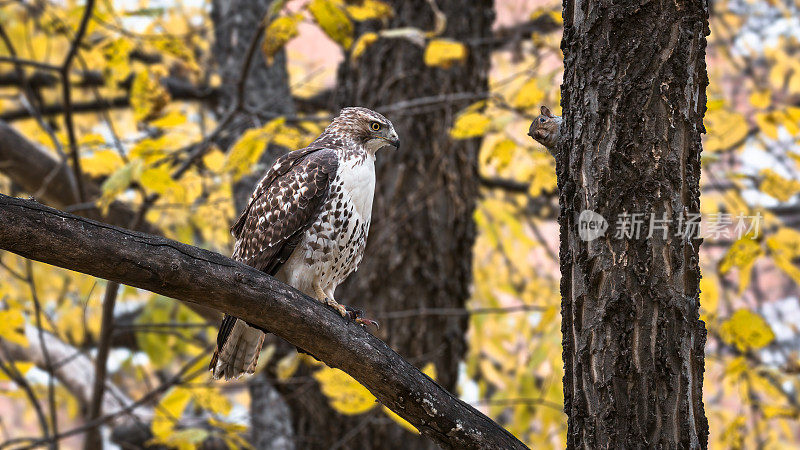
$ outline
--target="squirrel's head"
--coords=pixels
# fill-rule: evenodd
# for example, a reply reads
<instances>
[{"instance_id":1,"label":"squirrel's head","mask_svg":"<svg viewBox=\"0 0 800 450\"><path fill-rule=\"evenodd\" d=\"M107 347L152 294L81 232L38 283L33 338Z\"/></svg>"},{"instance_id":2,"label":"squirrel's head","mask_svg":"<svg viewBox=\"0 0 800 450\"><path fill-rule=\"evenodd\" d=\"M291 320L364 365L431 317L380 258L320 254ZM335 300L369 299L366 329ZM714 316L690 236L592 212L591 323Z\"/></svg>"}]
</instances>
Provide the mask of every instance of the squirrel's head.
<instances>
[{"instance_id":1,"label":"squirrel's head","mask_svg":"<svg viewBox=\"0 0 800 450\"><path fill-rule=\"evenodd\" d=\"M549 149L554 148L557 144L558 140L559 128L561 121L560 116L554 116L546 106L541 106L540 114L533 122L530 126L528 135Z\"/></svg>"}]
</instances>

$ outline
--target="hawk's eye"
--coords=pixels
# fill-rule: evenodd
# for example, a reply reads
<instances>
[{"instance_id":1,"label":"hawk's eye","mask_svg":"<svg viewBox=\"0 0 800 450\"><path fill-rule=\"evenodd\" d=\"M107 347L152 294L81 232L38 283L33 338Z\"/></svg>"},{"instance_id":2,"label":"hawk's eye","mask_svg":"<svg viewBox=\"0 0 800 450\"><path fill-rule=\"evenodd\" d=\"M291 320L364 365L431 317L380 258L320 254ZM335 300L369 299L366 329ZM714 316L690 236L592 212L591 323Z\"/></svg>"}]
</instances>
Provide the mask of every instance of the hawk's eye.
<instances>
[{"instance_id":1,"label":"hawk's eye","mask_svg":"<svg viewBox=\"0 0 800 450\"><path fill-rule=\"evenodd\" d=\"M381 124L377 122L373 122L371 125L371 129L374 131L379 131L381 128Z\"/></svg>"}]
</instances>

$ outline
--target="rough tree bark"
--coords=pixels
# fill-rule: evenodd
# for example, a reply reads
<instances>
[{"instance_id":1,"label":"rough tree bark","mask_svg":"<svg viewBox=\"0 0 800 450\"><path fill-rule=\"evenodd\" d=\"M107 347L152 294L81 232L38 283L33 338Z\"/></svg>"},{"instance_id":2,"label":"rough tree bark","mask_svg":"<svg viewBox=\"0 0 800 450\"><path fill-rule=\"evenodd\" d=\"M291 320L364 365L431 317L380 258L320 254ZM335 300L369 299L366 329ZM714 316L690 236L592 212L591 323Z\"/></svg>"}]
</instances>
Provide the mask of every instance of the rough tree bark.
<instances>
[{"instance_id":1,"label":"rough tree bark","mask_svg":"<svg viewBox=\"0 0 800 450\"><path fill-rule=\"evenodd\" d=\"M363 309L367 316L379 318L383 312L431 308L463 308L468 300L472 269L472 250L475 234L473 213L478 192L477 161L480 140L454 141L448 135L454 116L472 101L444 101L416 109L384 112L397 129L403 143L399 151L380 151L377 160L377 185L368 244L360 269L336 290L338 298L346 304ZM470 45L479 42L491 42L494 13L492 0L475 1L465 8L463 1L439 0L436 4L448 18L444 36L469 44L469 57L465 63L446 70L424 66L422 48L403 39L381 40L370 46L354 65L346 59L339 68L334 110L346 106L364 106L381 110L380 106L418 98L456 93L485 93L488 89L491 45ZM414 436L391 421L377 408L363 415L346 416L333 411L323 394L305 384L278 385L292 408L298 447L323 448L423 448L431 443ZM468 324L467 317L426 316L399 320L382 321L379 333L392 347L420 367L431 361L437 368L437 382L451 390L457 381L458 367L466 347L464 336ZM396 14L387 27L415 27L425 30L435 29L435 13L427 0L402 1L390 1Z\"/></svg>"},{"instance_id":2,"label":"rough tree bark","mask_svg":"<svg viewBox=\"0 0 800 450\"><path fill-rule=\"evenodd\" d=\"M677 225L699 210L700 155L707 82L705 55L708 9L703 0L604 2L565 0L563 10L565 71L562 93L564 116L558 170L560 194L562 326L563 338L565 410L568 415L568 448L706 448L708 429L702 399L705 329L699 318L699 239L676 236ZM579 237L579 212L590 209L604 217L611 226L604 236L586 243ZM640 238L615 239L617 218L622 214L643 213L645 224ZM671 227L665 239L658 229L647 239L651 212L659 220L665 213Z\"/></svg>"}]
</instances>

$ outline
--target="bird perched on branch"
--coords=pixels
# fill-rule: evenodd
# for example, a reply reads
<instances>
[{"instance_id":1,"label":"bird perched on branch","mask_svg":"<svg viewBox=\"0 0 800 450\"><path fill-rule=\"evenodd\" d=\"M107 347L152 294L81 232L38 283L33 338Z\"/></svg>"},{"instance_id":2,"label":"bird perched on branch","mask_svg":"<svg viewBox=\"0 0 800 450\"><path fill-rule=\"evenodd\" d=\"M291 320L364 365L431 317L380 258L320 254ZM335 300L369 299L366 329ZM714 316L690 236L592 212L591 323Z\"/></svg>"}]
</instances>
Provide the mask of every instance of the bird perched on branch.
<instances>
[{"instance_id":1,"label":"bird perched on branch","mask_svg":"<svg viewBox=\"0 0 800 450\"><path fill-rule=\"evenodd\" d=\"M352 107L343 109L318 138L306 148L293 151L277 159L256 188L246 208L232 228L235 243L232 258L265 272L336 309L342 315L363 323L374 323L353 313L335 300L334 291L358 266L362 258L369 229L375 184L375 153L384 146L399 148L400 142L392 123L379 113L365 108ZM262 331L233 316L225 315L219 330L216 349L210 364L213 377L229 379L254 372L265 335Z\"/></svg>"}]
</instances>

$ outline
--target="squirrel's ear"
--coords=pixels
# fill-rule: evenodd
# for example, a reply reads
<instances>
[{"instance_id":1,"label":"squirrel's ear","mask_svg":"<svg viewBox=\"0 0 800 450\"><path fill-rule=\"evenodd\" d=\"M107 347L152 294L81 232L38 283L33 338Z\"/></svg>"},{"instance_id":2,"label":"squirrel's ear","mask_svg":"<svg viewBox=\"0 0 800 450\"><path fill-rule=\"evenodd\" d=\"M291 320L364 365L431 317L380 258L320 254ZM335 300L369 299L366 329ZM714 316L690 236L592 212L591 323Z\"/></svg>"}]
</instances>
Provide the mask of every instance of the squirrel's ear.
<instances>
[{"instance_id":1,"label":"squirrel's ear","mask_svg":"<svg viewBox=\"0 0 800 450\"><path fill-rule=\"evenodd\" d=\"M542 105L540 110L541 114L542 115L548 117L553 117L553 116L550 110L546 106Z\"/></svg>"}]
</instances>

